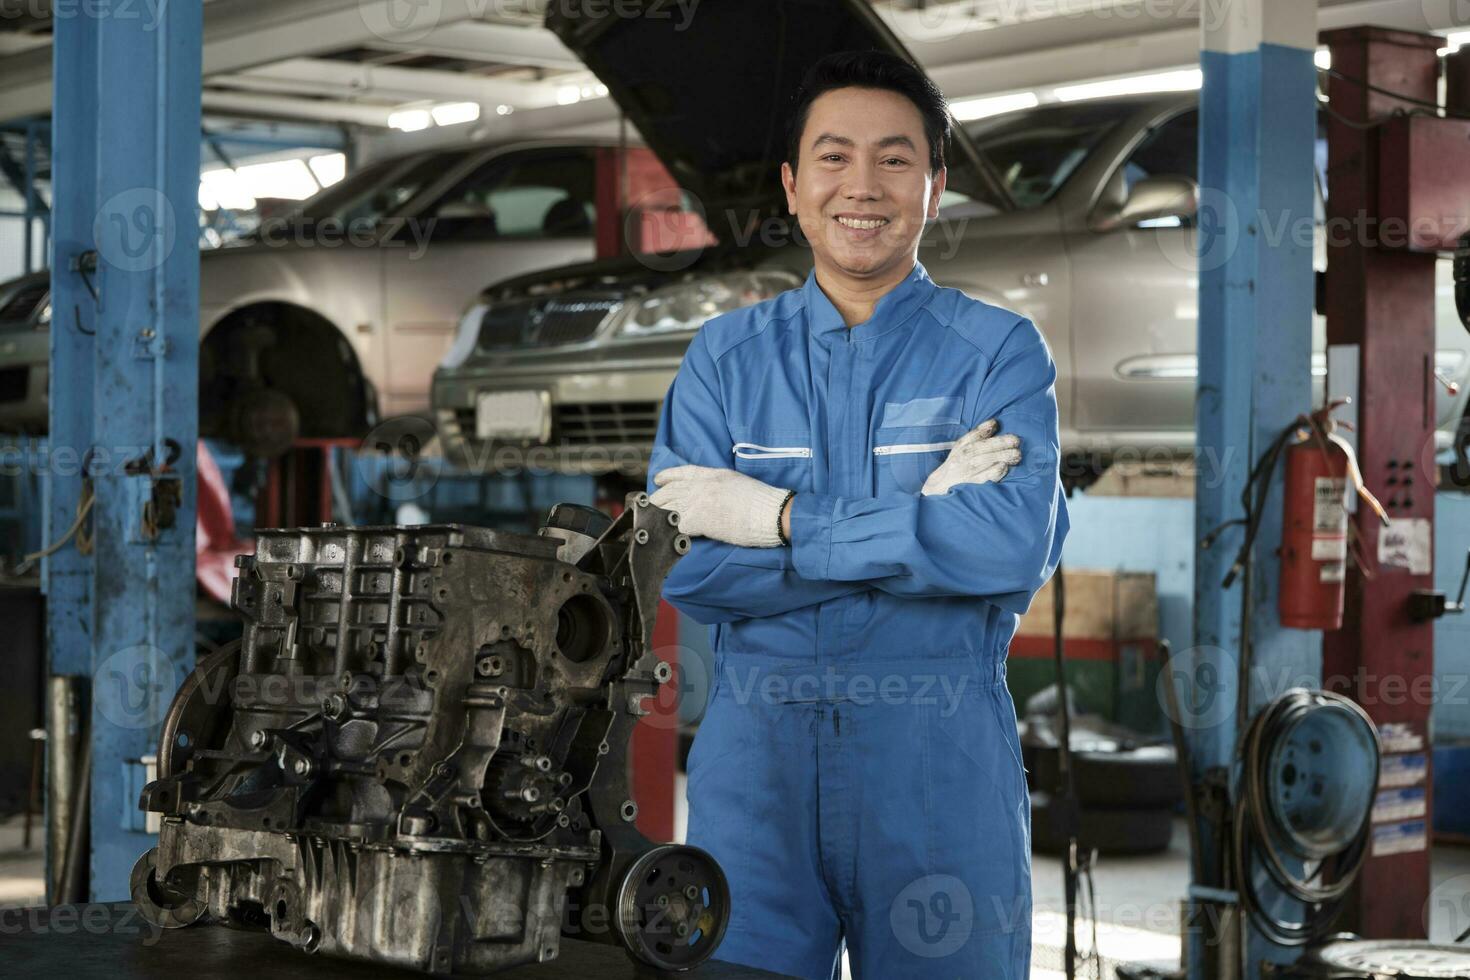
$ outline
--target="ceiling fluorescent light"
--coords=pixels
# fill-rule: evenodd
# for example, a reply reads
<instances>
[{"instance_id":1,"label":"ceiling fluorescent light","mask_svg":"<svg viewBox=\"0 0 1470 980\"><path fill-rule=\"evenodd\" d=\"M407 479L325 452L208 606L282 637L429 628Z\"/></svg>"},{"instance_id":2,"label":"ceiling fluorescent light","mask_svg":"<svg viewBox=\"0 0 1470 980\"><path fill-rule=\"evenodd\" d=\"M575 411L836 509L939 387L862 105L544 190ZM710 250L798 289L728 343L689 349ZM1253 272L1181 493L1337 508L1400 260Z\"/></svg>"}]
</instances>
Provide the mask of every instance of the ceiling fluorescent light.
<instances>
[{"instance_id":1,"label":"ceiling fluorescent light","mask_svg":"<svg viewBox=\"0 0 1470 980\"><path fill-rule=\"evenodd\" d=\"M951 103L951 110L955 118L961 121L970 121L1007 112L1031 108L1040 104L1036 93L1027 92L1002 96L971 99Z\"/></svg>"},{"instance_id":2,"label":"ceiling fluorescent light","mask_svg":"<svg viewBox=\"0 0 1470 980\"><path fill-rule=\"evenodd\" d=\"M442 103L433 107L430 111L435 124L442 126L446 126L476 121L480 116L480 107L477 102L462 102Z\"/></svg>"},{"instance_id":3,"label":"ceiling fluorescent light","mask_svg":"<svg viewBox=\"0 0 1470 980\"><path fill-rule=\"evenodd\" d=\"M1196 90L1201 87L1202 73L1199 68L1132 76L1082 84L1059 87L1053 92L1058 100L1068 102L1104 97L1163 92Z\"/></svg>"},{"instance_id":4,"label":"ceiling fluorescent light","mask_svg":"<svg viewBox=\"0 0 1470 980\"><path fill-rule=\"evenodd\" d=\"M425 109L411 109L392 112L388 118L388 124L391 128L406 132L420 131L427 128L434 123L430 112Z\"/></svg>"}]
</instances>

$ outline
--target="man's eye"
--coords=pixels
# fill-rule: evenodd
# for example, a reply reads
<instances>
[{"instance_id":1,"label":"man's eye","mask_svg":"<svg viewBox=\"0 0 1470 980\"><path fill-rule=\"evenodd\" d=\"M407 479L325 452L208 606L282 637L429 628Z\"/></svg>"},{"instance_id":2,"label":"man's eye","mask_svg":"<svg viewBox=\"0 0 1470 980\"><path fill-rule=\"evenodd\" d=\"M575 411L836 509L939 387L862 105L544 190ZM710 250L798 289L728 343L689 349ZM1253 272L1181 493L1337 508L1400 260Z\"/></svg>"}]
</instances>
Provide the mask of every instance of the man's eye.
<instances>
[{"instance_id":1,"label":"man's eye","mask_svg":"<svg viewBox=\"0 0 1470 980\"><path fill-rule=\"evenodd\" d=\"M828 154L820 158L824 161L830 161L841 162L843 158L838 154Z\"/></svg>"},{"instance_id":2,"label":"man's eye","mask_svg":"<svg viewBox=\"0 0 1470 980\"><path fill-rule=\"evenodd\" d=\"M901 165L906 165L908 161L902 158L892 157L884 161L886 164Z\"/></svg>"}]
</instances>

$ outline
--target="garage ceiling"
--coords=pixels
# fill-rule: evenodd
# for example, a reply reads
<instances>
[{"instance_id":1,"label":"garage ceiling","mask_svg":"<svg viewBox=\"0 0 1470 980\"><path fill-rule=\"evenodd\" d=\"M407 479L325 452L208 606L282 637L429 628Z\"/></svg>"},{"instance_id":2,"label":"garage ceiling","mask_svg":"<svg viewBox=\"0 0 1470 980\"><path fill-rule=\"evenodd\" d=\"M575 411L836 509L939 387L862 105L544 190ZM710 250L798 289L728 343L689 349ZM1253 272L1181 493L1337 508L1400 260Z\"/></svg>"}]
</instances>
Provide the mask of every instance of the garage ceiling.
<instances>
[{"instance_id":1,"label":"garage ceiling","mask_svg":"<svg viewBox=\"0 0 1470 980\"><path fill-rule=\"evenodd\" d=\"M548 0L351 0L205 0L203 107L210 115L346 123L384 129L397 112L448 102L476 103L480 108L479 132L507 135L585 128L615 121L615 110L580 63L540 23ZM1199 9L1216 9L1213 0L872 0L874 6L952 99L1050 87L1067 82L1180 67L1197 61ZM50 0L0 0L0 121L48 113L51 95ZM1320 20L1324 28L1366 23L1415 30L1453 31L1454 0L1322 0ZM130 6L146 17L153 3L133 0Z\"/></svg>"}]
</instances>

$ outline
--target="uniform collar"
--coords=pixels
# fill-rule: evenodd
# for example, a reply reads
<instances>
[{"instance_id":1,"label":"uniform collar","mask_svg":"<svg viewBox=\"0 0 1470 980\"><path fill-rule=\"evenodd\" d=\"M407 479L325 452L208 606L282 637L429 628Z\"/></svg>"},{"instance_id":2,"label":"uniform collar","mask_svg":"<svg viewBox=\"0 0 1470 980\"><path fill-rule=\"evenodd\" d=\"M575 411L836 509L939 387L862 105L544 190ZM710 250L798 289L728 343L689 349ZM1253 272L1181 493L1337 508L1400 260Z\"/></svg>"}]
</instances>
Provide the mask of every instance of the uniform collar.
<instances>
[{"instance_id":1,"label":"uniform collar","mask_svg":"<svg viewBox=\"0 0 1470 980\"><path fill-rule=\"evenodd\" d=\"M849 329L839 312L817 283L815 267L809 274L803 289L809 326L812 333L824 339L837 339L842 336L852 341L871 340L903 325L931 296L935 287L922 264L915 260L913 268L907 276L878 300L871 318Z\"/></svg>"}]
</instances>

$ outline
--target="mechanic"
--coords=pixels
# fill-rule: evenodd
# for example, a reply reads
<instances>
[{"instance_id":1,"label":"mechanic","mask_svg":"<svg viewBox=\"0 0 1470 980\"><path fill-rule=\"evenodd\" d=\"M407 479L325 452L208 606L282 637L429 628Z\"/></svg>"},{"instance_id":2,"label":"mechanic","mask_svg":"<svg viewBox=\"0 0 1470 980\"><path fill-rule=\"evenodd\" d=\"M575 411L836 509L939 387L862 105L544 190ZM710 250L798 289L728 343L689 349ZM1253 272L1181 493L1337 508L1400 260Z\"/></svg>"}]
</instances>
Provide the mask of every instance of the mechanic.
<instances>
[{"instance_id":1,"label":"mechanic","mask_svg":"<svg viewBox=\"0 0 1470 980\"><path fill-rule=\"evenodd\" d=\"M664 404L650 466L652 502L677 512L694 543L665 582L664 597L711 630L715 667L708 706L688 762L689 842L711 851L730 879L733 918L716 958L818 980L838 976L844 942L858 980L933 976L1025 980L1031 955L1030 811L1004 660L1020 614L1056 567L1068 522L1060 485L1054 362L1036 326L1022 316L935 285L916 259L926 219L936 219L947 176L943 155L950 125L942 94L916 67L892 54L849 51L813 64L794 100L781 175L788 204L812 250L815 267L802 288L709 321L695 336Z\"/></svg>"}]
</instances>

